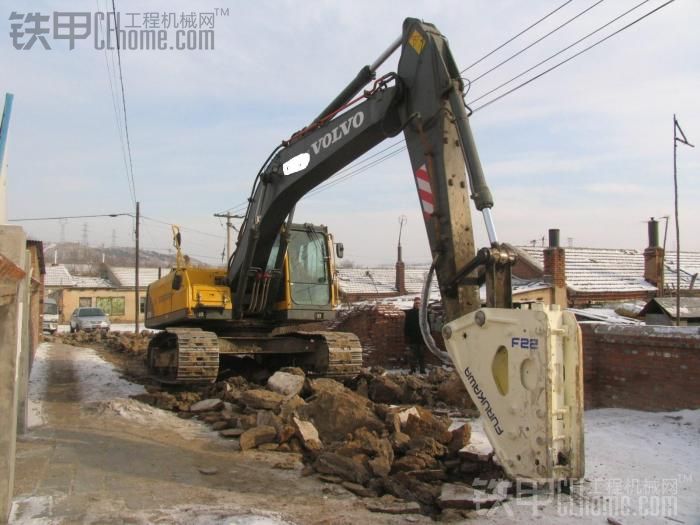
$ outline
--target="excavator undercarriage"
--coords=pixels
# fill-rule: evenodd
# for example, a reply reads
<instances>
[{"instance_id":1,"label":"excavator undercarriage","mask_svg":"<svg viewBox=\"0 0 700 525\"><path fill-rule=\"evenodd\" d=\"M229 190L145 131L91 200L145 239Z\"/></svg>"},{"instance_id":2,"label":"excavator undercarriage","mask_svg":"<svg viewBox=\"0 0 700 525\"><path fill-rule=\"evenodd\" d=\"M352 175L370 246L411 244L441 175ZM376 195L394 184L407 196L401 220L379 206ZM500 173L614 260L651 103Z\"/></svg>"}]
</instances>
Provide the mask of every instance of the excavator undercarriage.
<instances>
[{"instance_id":1,"label":"excavator undercarriage","mask_svg":"<svg viewBox=\"0 0 700 525\"><path fill-rule=\"evenodd\" d=\"M160 382L177 384L214 382L219 374L222 358L227 356L248 357L273 368L285 366L300 366L311 376L321 376L341 380L353 378L358 375L362 366L362 347L358 338L352 333L326 331L304 332L292 332L281 335L231 335L219 334L196 327L169 327L155 336L149 344L147 357L148 367Z\"/></svg>"}]
</instances>

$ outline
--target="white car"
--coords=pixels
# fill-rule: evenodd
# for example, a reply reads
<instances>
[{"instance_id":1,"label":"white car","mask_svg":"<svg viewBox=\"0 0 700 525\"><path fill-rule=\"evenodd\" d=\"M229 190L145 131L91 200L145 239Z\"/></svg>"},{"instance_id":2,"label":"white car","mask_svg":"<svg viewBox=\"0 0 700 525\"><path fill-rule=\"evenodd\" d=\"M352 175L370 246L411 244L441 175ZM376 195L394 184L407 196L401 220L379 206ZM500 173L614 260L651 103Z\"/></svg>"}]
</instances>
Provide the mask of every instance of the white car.
<instances>
[{"instance_id":1,"label":"white car","mask_svg":"<svg viewBox=\"0 0 700 525\"><path fill-rule=\"evenodd\" d=\"M71 316L70 321L70 332L73 333L82 330L86 331L99 330L105 332L109 331L111 324L107 315L101 308L87 307L80 307L75 310Z\"/></svg>"}]
</instances>

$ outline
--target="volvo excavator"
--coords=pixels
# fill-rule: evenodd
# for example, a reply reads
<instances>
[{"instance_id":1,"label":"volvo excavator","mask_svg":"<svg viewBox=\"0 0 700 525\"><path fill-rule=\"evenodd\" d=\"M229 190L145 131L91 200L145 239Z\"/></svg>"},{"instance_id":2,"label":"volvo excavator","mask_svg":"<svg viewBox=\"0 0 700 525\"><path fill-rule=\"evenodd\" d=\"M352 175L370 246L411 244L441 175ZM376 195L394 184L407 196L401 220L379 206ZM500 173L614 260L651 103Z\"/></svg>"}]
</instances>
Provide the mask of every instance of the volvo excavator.
<instances>
[{"instance_id":1,"label":"volvo excavator","mask_svg":"<svg viewBox=\"0 0 700 525\"><path fill-rule=\"evenodd\" d=\"M410 18L404 21L402 34L373 64L366 66L314 120L274 149L256 176L235 251L224 270L194 269L180 261L172 273L148 287L146 327L162 329L149 346L148 365L163 381L182 382L215 381L221 355L247 356L303 366L309 373L340 378L356 375L361 365L361 346L355 335L335 332L299 330L303 323L332 320L337 299L334 265L335 253L332 237L324 227L293 223L294 207L303 196L380 142L403 132L433 261L423 295L427 299L431 276L436 275L446 318L441 332L448 352L439 350L430 336L424 309L420 326L430 350L455 367L482 417L484 429L507 476L535 481L581 478L584 471L582 415L583 409L581 341L580 330L573 315L556 307L535 304L526 309L513 309L510 271L517 258L514 249L498 239L491 212L494 202L483 173L469 122L469 110L464 100L465 85L445 37L431 24ZM483 216L490 245L476 251L469 200ZM398 70L376 78L377 69L399 48ZM479 290L485 284L486 306L482 307Z\"/></svg>"}]
</instances>

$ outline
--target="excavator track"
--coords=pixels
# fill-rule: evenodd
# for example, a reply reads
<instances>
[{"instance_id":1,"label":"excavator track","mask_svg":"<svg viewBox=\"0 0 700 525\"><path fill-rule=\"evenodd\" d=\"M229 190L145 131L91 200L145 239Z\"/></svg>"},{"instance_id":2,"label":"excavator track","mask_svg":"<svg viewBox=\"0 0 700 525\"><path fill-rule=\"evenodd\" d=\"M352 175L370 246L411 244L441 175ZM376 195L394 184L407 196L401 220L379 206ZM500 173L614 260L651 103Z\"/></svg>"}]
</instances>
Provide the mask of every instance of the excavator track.
<instances>
[{"instance_id":1,"label":"excavator track","mask_svg":"<svg viewBox=\"0 0 700 525\"><path fill-rule=\"evenodd\" d=\"M328 348L327 361L321 359L321 363L326 363L325 369L322 364L320 368L317 372L319 376L327 377L340 380L354 378L360 373L362 366L362 346L357 336L351 333L344 332L320 331L318 332L300 332L296 335L313 336L322 337L325 341Z\"/></svg>"},{"instance_id":2,"label":"excavator track","mask_svg":"<svg viewBox=\"0 0 700 525\"><path fill-rule=\"evenodd\" d=\"M167 328L152 339L148 348L148 365L151 372L160 382L181 384L188 383L211 383L216 380L219 368L219 346L216 334L196 328Z\"/></svg>"}]
</instances>

